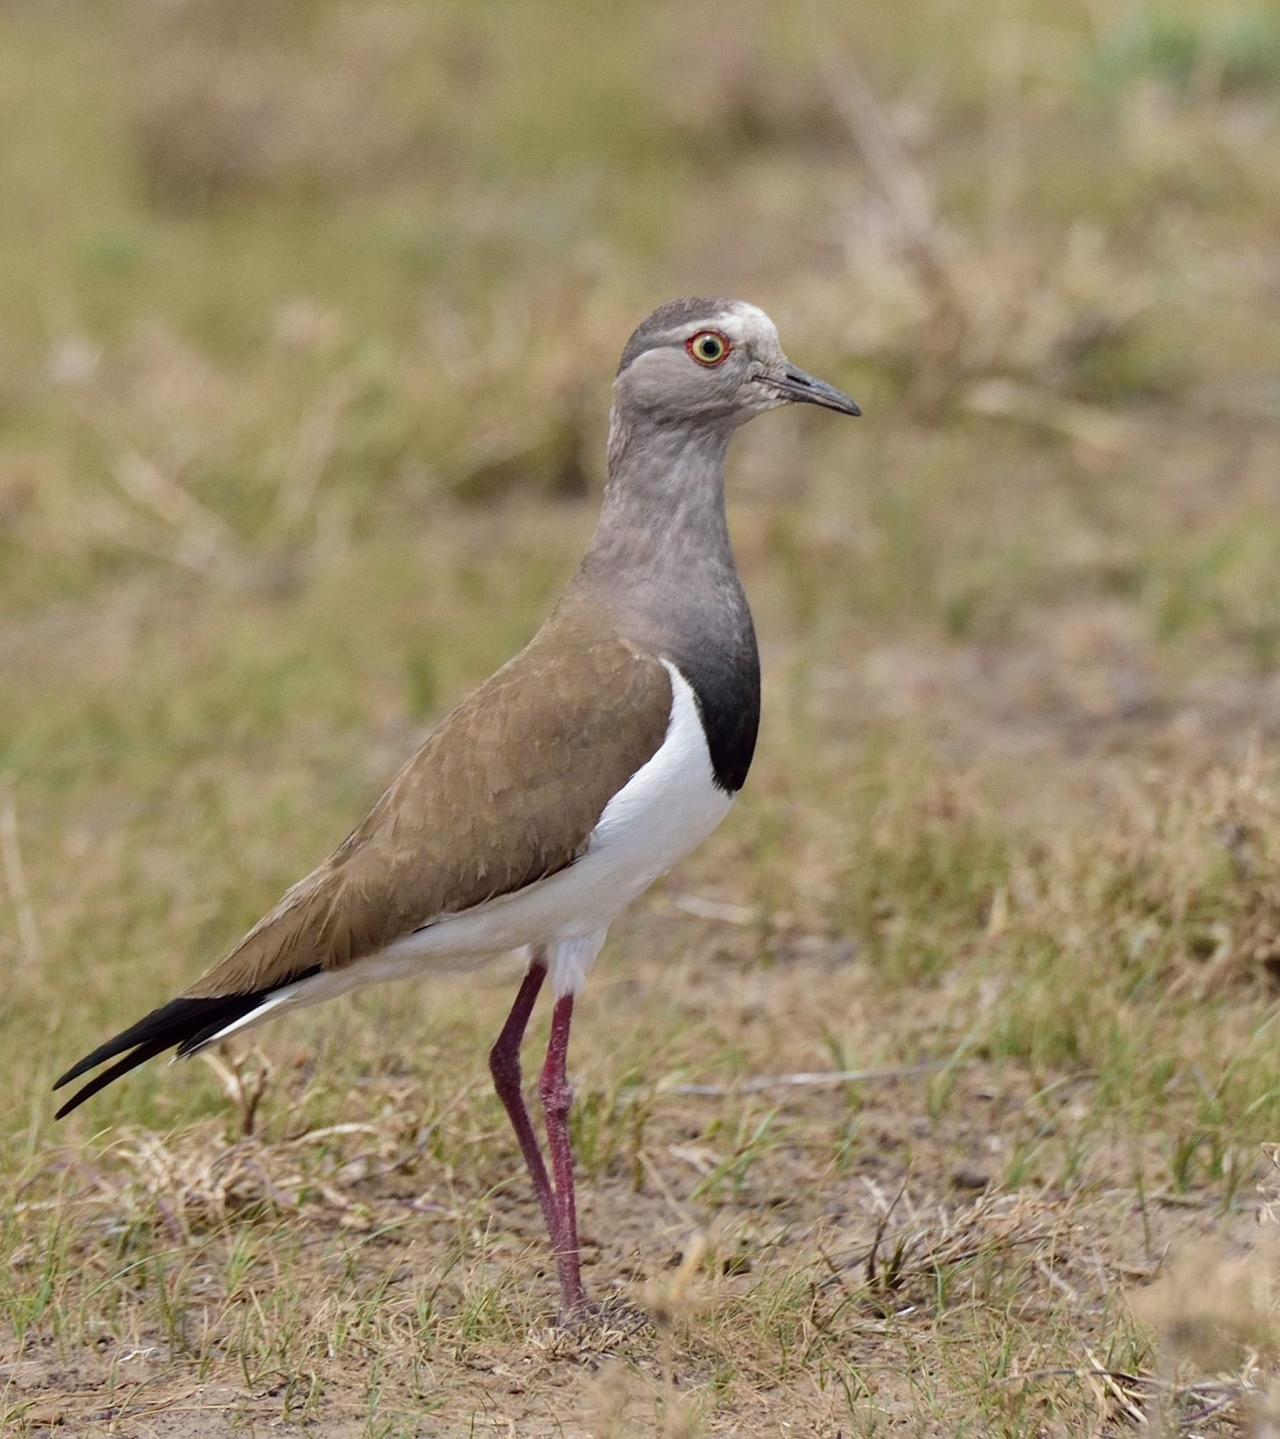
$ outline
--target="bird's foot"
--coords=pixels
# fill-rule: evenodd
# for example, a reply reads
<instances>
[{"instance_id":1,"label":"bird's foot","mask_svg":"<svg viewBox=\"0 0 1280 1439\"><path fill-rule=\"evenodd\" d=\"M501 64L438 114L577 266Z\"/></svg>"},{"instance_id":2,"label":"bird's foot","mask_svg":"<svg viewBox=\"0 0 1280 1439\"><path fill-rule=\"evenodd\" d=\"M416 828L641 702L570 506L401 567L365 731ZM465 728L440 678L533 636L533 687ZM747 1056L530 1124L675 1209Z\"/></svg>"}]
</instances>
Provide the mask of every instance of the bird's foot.
<instances>
[{"instance_id":1,"label":"bird's foot","mask_svg":"<svg viewBox=\"0 0 1280 1439\"><path fill-rule=\"evenodd\" d=\"M557 1328L560 1332L607 1342L630 1337L653 1328L652 1320L646 1313L620 1293L612 1292L600 1300L592 1300L583 1295L574 1307L563 1306L557 1321Z\"/></svg>"}]
</instances>

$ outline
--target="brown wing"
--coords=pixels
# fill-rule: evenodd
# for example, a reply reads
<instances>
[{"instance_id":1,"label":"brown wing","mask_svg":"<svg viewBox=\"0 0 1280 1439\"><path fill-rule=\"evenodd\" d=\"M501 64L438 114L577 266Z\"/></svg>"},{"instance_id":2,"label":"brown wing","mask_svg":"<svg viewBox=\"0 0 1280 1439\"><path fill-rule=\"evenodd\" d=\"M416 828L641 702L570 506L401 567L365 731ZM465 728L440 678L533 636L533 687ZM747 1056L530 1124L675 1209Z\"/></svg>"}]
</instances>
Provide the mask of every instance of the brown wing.
<instances>
[{"instance_id":1,"label":"brown wing","mask_svg":"<svg viewBox=\"0 0 1280 1439\"><path fill-rule=\"evenodd\" d=\"M234 950L185 993L192 998L262 992L314 967L337 969L378 950L434 919L512 892L565 867L579 855L609 800L655 752L665 738L672 698L670 679L661 662L584 623L563 622L546 628L512 661L447 717L392 782L366 819L322 865L294 887Z\"/></svg>"}]
</instances>

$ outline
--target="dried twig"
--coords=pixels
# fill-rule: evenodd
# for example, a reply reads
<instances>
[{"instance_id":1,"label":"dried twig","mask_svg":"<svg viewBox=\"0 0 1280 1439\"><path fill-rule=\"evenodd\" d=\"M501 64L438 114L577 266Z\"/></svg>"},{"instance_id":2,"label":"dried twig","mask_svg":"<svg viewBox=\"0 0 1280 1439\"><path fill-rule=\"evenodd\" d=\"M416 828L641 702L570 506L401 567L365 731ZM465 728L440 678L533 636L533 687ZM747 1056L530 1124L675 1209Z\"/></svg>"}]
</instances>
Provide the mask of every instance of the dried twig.
<instances>
[{"instance_id":1,"label":"dried twig","mask_svg":"<svg viewBox=\"0 0 1280 1439\"><path fill-rule=\"evenodd\" d=\"M1204 1381L1185 1385L1176 1385L1163 1378L1102 1367L1087 1345L1084 1351L1091 1361L1088 1365L1049 1367L1010 1374L992 1382L1000 1387L1041 1382L1054 1379L1097 1379L1118 1400L1129 1419L1139 1427L1149 1428L1149 1420L1123 1391L1127 1388L1153 1395L1163 1395L1175 1401L1199 1400L1202 1407L1182 1419L1183 1424L1198 1424L1230 1407L1246 1395L1257 1391L1249 1382Z\"/></svg>"},{"instance_id":2,"label":"dried twig","mask_svg":"<svg viewBox=\"0 0 1280 1439\"><path fill-rule=\"evenodd\" d=\"M852 139L913 244L937 265L944 280L948 272L944 257L940 254L935 209L929 184L904 145L857 65L846 53L826 66L827 87Z\"/></svg>"},{"instance_id":3,"label":"dried twig","mask_svg":"<svg viewBox=\"0 0 1280 1439\"><path fill-rule=\"evenodd\" d=\"M118 488L142 510L162 523L176 538L171 558L198 572L216 574L232 570L240 558L234 533L222 517L201 502L181 485L177 478L151 459L132 449L126 449L112 472Z\"/></svg>"},{"instance_id":4,"label":"dried twig","mask_svg":"<svg viewBox=\"0 0 1280 1439\"><path fill-rule=\"evenodd\" d=\"M201 1051L200 1057L214 1072L226 1096L238 1111L241 1136L247 1138L255 1133L258 1111L270 1085L274 1069L264 1053L255 1047L251 1055L223 1045L221 1054L211 1051ZM251 1067L250 1057L255 1061Z\"/></svg>"},{"instance_id":5,"label":"dried twig","mask_svg":"<svg viewBox=\"0 0 1280 1439\"><path fill-rule=\"evenodd\" d=\"M845 122L851 138L897 220L904 241L903 250L915 268L933 308L929 331L944 336L948 348L958 353L972 329L970 309L957 282L954 263L946 245L928 179L900 140L893 124L852 58L845 55L827 65L826 80L834 103Z\"/></svg>"},{"instance_id":6,"label":"dried twig","mask_svg":"<svg viewBox=\"0 0 1280 1439\"><path fill-rule=\"evenodd\" d=\"M660 1086L656 1092L660 1094L693 1097L717 1097L764 1092L777 1089L838 1087L849 1084L885 1082L939 1072L956 1067L949 1061L930 1061L913 1065L894 1068L859 1070L804 1072L744 1079L728 1085L706 1084L688 1084Z\"/></svg>"},{"instance_id":7,"label":"dried twig","mask_svg":"<svg viewBox=\"0 0 1280 1439\"><path fill-rule=\"evenodd\" d=\"M354 373L342 373L335 379L313 412L304 419L298 434L293 454L281 481L272 518L272 528L277 534L285 532L303 520L312 508L319 488L337 447L341 432L341 422L357 391L357 379Z\"/></svg>"},{"instance_id":8,"label":"dried twig","mask_svg":"<svg viewBox=\"0 0 1280 1439\"><path fill-rule=\"evenodd\" d=\"M367 1177L371 1179L384 1177L393 1173L408 1171L425 1152L441 1126L475 1090L475 1083L468 1083L457 1091L418 1135L414 1144L402 1155L369 1172Z\"/></svg>"},{"instance_id":9,"label":"dried twig","mask_svg":"<svg viewBox=\"0 0 1280 1439\"><path fill-rule=\"evenodd\" d=\"M643 1148L638 1151L638 1158L645 1172L679 1223L687 1227L693 1227L694 1221L688 1211L676 1196L662 1175L660 1170L647 1152Z\"/></svg>"},{"instance_id":10,"label":"dried twig","mask_svg":"<svg viewBox=\"0 0 1280 1439\"><path fill-rule=\"evenodd\" d=\"M1133 1403L1120 1384L1120 1376L1104 1368L1088 1345L1082 1345L1083 1351L1092 1368L1092 1372L1112 1395L1130 1420L1138 1427L1147 1427L1147 1419L1142 1410ZM1134 1376L1124 1375L1124 1380L1134 1383Z\"/></svg>"},{"instance_id":11,"label":"dried twig","mask_svg":"<svg viewBox=\"0 0 1280 1439\"><path fill-rule=\"evenodd\" d=\"M42 950L34 907L32 903L20 846L16 806L11 790L6 786L0 796L0 851L6 886L15 911L22 951L28 967L37 968L41 964Z\"/></svg>"}]
</instances>

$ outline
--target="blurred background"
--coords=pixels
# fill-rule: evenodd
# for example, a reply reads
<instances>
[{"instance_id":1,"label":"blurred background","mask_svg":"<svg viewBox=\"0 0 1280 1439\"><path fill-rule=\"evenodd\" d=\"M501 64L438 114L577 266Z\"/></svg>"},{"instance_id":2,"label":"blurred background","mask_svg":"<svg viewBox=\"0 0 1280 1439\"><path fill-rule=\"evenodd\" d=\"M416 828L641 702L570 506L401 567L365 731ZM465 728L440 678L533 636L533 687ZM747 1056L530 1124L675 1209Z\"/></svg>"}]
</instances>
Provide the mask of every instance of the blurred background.
<instances>
[{"instance_id":1,"label":"blurred background","mask_svg":"<svg viewBox=\"0 0 1280 1439\"><path fill-rule=\"evenodd\" d=\"M858 397L865 419L784 413L752 426L732 457L730 520L765 653L767 713L756 770L732 826L616 940L629 964L713 951L728 975L797 974L791 1034L689 995L680 1066L803 1068L928 1055L963 1032L1019 1065L1096 1065L1140 979L1182 974L1177 993L1234 995L1213 1028L1173 1029L1126 1053L1135 1067L1203 1043L1206 1069L1250 1023L1280 951L1280 897L1267 877L1280 850L1280 812L1265 785L1280 713L1280 7L1257 0L913 0L907 4L648 3L276 0L5 0L0 6L0 992L21 1153L48 1118L45 1081L96 1040L184 985L340 837L430 725L529 636L569 572L595 521L611 375L629 330L675 294L739 295L770 312L793 359ZM506 1005L501 983L481 1002L432 990L430 1038L417 1005L376 997L263 1039L277 1056L314 1043L339 1067L419 1066L433 1053L479 1069L479 1033ZM222 1112L218 1091L193 1067L102 1095L95 1117L165 1125ZM1161 1165L1205 1153L1186 1134L1262 1135L1276 1115L1274 1063L1259 1058L1250 1089L1208 1116L1172 1119ZM675 1042L662 1000L622 1035L583 1038L583 1067L605 1085ZM819 964L829 1010L804 1011L805 965ZM1021 986L1032 959L1075 945L1071 959ZM606 954L601 994L623 973Z\"/></svg>"},{"instance_id":2,"label":"blurred background","mask_svg":"<svg viewBox=\"0 0 1280 1439\"><path fill-rule=\"evenodd\" d=\"M771 311L798 360L856 392L868 414L856 429L797 415L756 427L736 458L735 528L769 647L799 647L828 703L944 724L958 744L1057 745L1267 716L1280 636L1276 498L1280 171L1274 161L1280 18L1274 5L930 0L901 7L654 4L621 13L583 3L413 5L160 0L129 6L10 2L2 8L0 558L4 627L3 765L42 810L53 757L73 783L101 765L159 764L219 693L228 743L306 736L306 726L417 726L527 633L588 530L599 488L609 379L625 334L657 302L681 292L745 295Z\"/></svg>"}]
</instances>

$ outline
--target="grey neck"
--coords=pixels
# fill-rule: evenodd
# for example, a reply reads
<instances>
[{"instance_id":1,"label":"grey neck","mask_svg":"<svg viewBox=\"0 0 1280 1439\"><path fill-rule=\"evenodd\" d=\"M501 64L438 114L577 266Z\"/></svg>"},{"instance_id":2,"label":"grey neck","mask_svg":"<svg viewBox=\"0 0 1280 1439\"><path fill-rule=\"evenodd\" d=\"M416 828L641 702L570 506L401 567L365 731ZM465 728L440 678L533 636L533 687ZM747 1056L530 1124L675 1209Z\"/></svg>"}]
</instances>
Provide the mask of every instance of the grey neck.
<instances>
[{"instance_id":1,"label":"grey neck","mask_svg":"<svg viewBox=\"0 0 1280 1439\"><path fill-rule=\"evenodd\" d=\"M696 694L717 785L731 794L742 787L754 748L759 712L759 661L750 611L737 573L725 516L724 461L735 423L683 425L619 413L616 407L611 420L608 479L601 515L593 540L565 597L569 603L607 616L613 629L625 639L675 664Z\"/></svg>"},{"instance_id":2,"label":"grey neck","mask_svg":"<svg viewBox=\"0 0 1280 1439\"><path fill-rule=\"evenodd\" d=\"M616 407L611 418L608 478L599 523L572 587L609 613L620 633L684 665L709 647L755 650L755 643L748 606L738 577L725 515L724 470L726 451L736 425L732 422L686 424L658 422L645 413L623 414Z\"/></svg>"},{"instance_id":3,"label":"grey neck","mask_svg":"<svg viewBox=\"0 0 1280 1439\"><path fill-rule=\"evenodd\" d=\"M610 423L607 482L599 521L579 576L616 594L639 588L660 604L674 598L664 581L670 578L687 602L691 591L715 574L736 573L725 514L724 463L733 425L658 423L646 414L624 415L615 408Z\"/></svg>"}]
</instances>

